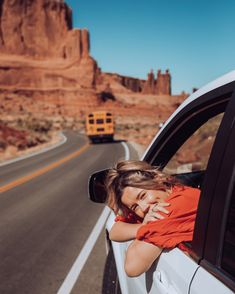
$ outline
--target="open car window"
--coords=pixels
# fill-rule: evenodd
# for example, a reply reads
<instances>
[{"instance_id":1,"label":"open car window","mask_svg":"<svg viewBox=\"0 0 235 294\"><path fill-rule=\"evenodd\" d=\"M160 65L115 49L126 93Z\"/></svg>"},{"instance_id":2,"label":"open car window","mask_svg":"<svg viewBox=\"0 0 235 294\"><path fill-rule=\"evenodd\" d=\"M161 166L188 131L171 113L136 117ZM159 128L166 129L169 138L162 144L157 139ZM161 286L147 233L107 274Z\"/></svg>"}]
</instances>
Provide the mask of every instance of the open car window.
<instances>
[{"instance_id":1,"label":"open car window","mask_svg":"<svg viewBox=\"0 0 235 294\"><path fill-rule=\"evenodd\" d=\"M176 176L184 180L183 183L190 186L197 187L201 187L202 183L213 148L217 133L223 120L224 114L232 93L226 89L224 93L220 91L210 93L204 96L199 100L191 103L175 116L159 135L146 154L144 159L153 165L158 166L165 172ZM196 177L196 184L189 179Z\"/></svg>"},{"instance_id":2,"label":"open car window","mask_svg":"<svg viewBox=\"0 0 235 294\"><path fill-rule=\"evenodd\" d=\"M179 178L184 184L195 187L200 187L203 179L204 173L207 167L207 165L216 135L223 117L224 113L221 113L213 117L208 120L190 136L172 157L164 168L163 171L167 173L172 174Z\"/></svg>"},{"instance_id":3,"label":"open car window","mask_svg":"<svg viewBox=\"0 0 235 294\"><path fill-rule=\"evenodd\" d=\"M221 113L210 119L192 134L182 146L178 150L171 159L165 167L164 171L171 174L180 174L189 172L206 170L207 165L213 144L224 113Z\"/></svg>"}]
</instances>

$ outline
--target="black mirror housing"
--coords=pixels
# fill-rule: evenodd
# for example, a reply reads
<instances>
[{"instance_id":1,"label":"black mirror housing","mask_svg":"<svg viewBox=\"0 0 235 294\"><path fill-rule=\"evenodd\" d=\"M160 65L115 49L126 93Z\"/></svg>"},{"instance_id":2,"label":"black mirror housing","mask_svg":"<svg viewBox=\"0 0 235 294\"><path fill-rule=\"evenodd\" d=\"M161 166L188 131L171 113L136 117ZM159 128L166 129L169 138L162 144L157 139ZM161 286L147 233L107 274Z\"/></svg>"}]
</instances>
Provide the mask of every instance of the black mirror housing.
<instances>
[{"instance_id":1,"label":"black mirror housing","mask_svg":"<svg viewBox=\"0 0 235 294\"><path fill-rule=\"evenodd\" d=\"M90 177L88 183L88 191L89 197L93 202L100 203L105 203L107 199L107 193L105 187L105 182L106 176L109 170L110 169L106 169L93 173Z\"/></svg>"}]
</instances>

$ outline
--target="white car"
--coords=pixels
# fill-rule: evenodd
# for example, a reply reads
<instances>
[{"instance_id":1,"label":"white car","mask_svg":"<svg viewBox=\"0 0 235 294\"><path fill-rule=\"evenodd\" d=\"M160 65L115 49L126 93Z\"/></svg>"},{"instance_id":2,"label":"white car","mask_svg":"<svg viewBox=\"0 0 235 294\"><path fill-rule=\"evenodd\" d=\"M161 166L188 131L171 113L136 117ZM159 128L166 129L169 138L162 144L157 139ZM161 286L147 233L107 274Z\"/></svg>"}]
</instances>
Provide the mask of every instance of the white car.
<instances>
[{"instance_id":1,"label":"white car","mask_svg":"<svg viewBox=\"0 0 235 294\"><path fill-rule=\"evenodd\" d=\"M129 242L122 243L112 242L108 239L108 233L114 221L114 214L110 215L106 225L109 248L104 274L103 287L103 293L142 294L146 293L157 294L195 294L199 293L228 294L234 293L235 289L235 70L202 88L188 97L164 124L148 148L143 159L154 165L160 166L162 170L177 176L187 185L201 188L201 193L195 226L193 242L184 244L189 248L190 254L186 254L178 248L169 251L164 250L149 271L136 278L128 278L123 268L125 252ZM104 202L106 197L102 189L102 179L107 171L101 171L92 175L90 179L90 198L96 202Z\"/></svg>"}]
</instances>

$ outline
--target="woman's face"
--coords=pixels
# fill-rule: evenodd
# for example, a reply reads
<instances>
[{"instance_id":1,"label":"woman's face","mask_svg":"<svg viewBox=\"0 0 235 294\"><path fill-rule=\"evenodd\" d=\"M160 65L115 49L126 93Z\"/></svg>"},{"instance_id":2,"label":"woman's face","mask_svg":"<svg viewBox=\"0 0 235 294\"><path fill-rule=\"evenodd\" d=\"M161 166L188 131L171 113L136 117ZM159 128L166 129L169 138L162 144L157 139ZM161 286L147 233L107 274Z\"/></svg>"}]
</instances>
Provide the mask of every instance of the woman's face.
<instances>
[{"instance_id":1,"label":"woman's face","mask_svg":"<svg viewBox=\"0 0 235 294\"><path fill-rule=\"evenodd\" d=\"M124 190L123 194L121 198L123 204L129 208L131 210L135 212L135 214L142 218L147 214L151 206L157 203L162 202L169 196L169 193L161 190L148 190L140 188L132 187L127 186Z\"/></svg>"}]
</instances>

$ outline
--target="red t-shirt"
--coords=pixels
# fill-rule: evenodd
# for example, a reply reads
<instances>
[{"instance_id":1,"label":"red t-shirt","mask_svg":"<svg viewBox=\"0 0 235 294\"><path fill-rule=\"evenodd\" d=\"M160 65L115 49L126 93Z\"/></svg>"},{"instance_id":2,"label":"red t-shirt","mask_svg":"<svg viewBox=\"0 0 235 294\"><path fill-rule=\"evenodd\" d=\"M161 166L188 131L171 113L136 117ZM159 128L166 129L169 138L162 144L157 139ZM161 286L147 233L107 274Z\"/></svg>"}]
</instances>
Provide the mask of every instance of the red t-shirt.
<instances>
[{"instance_id":1,"label":"red t-shirt","mask_svg":"<svg viewBox=\"0 0 235 294\"><path fill-rule=\"evenodd\" d=\"M199 198L200 196L200 190L198 189L185 186L181 187L175 186L171 195L164 201L171 204L167 209L169 212L169 214L164 214L165 218L161 220L157 220L144 225L138 230L136 238L163 248L173 248L180 244L181 242L186 241L192 241L195 222Z\"/></svg>"}]
</instances>

